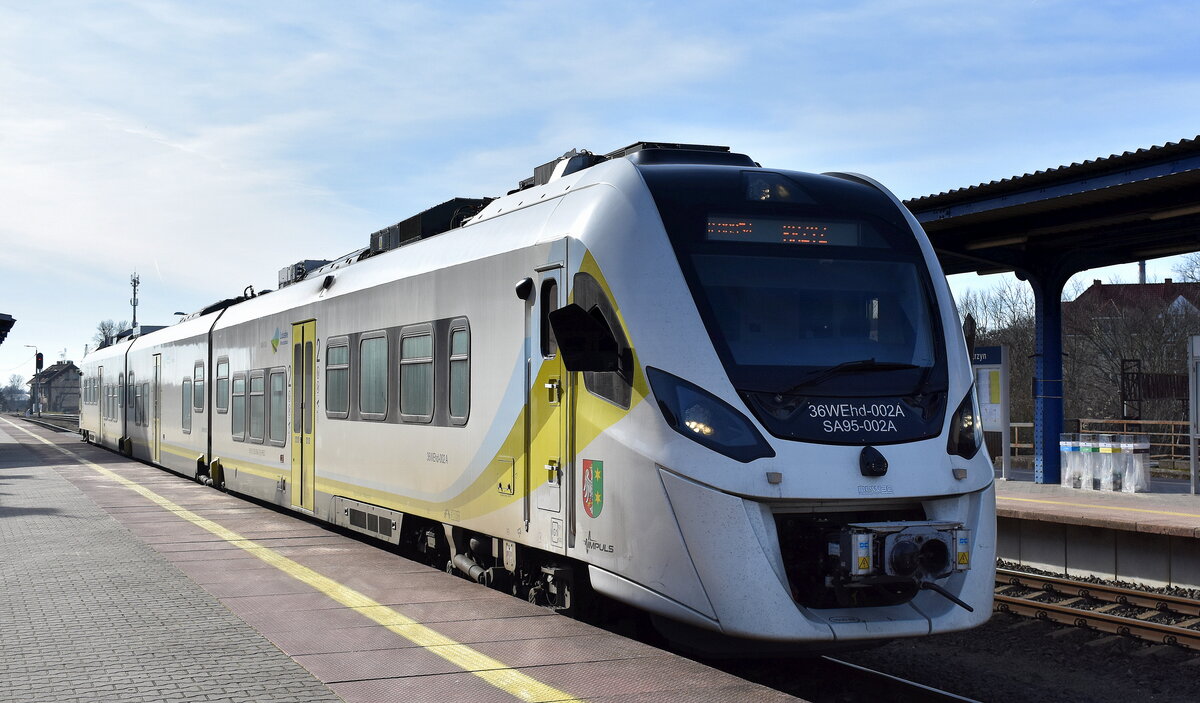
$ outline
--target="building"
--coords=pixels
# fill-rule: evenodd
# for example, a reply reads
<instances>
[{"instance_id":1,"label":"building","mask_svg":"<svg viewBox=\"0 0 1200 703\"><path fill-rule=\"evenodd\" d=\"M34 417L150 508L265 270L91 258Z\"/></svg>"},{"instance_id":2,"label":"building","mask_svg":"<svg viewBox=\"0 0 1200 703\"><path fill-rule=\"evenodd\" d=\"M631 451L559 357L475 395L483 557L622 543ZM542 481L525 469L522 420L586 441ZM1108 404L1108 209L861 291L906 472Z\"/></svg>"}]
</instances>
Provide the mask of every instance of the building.
<instances>
[{"instance_id":1,"label":"building","mask_svg":"<svg viewBox=\"0 0 1200 703\"><path fill-rule=\"evenodd\" d=\"M1072 301L1063 304L1064 345L1069 355L1065 370L1072 391L1092 400L1075 404L1081 417L1121 417L1125 419L1144 419L1180 420L1187 417L1188 378L1186 365L1188 337L1200 333L1200 282L1177 282L1167 278L1161 283L1135 284L1103 284L1097 280Z\"/></svg>"},{"instance_id":2,"label":"building","mask_svg":"<svg viewBox=\"0 0 1200 703\"><path fill-rule=\"evenodd\" d=\"M1132 310L1154 314L1180 315L1191 314L1200 314L1200 282L1175 282L1168 277L1162 283L1130 284L1104 284L1099 280L1094 280L1092 285L1073 300L1064 304L1064 318L1074 311L1086 311L1093 315L1104 315L1105 311L1113 313Z\"/></svg>"},{"instance_id":3,"label":"building","mask_svg":"<svg viewBox=\"0 0 1200 703\"><path fill-rule=\"evenodd\" d=\"M42 412L78 413L80 409L80 369L70 360L55 363L34 376L29 382L31 394L36 393L36 397L40 400Z\"/></svg>"}]
</instances>

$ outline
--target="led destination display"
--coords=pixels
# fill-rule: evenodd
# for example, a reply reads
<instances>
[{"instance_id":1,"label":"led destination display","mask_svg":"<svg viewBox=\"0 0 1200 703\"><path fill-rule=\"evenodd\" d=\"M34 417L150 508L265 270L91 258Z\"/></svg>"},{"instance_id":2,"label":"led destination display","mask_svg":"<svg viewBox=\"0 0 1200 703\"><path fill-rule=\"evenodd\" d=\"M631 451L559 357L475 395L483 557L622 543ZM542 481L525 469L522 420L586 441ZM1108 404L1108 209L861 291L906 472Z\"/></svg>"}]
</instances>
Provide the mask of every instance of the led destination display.
<instances>
[{"instance_id":1,"label":"led destination display","mask_svg":"<svg viewBox=\"0 0 1200 703\"><path fill-rule=\"evenodd\" d=\"M813 245L864 246L860 223L853 222L764 217L726 216L712 216L707 219L706 239L712 241Z\"/></svg>"}]
</instances>

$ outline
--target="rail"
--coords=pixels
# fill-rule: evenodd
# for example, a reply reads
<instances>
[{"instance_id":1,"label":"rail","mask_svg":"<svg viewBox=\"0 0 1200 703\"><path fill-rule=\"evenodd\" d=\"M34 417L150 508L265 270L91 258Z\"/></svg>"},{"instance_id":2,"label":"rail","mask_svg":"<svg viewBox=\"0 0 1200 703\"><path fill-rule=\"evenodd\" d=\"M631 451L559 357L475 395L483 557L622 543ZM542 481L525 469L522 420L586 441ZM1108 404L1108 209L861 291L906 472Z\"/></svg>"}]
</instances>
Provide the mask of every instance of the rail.
<instances>
[{"instance_id":1,"label":"rail","mask_svg":"<svg viewBox=\"0 0 1200 703\"><path fill-rule=\"evenodd\" d=\"M996 579L995 610L1141 639L1155 643L1200 650L1200 618L1200 602L1192 599L1102 584L1097 584L1006 569L997 569Z\"/></svg>"},{"instance_id":2,"label":"rail","mask_svg":"<svg viewBox=\"0 0 1200 703\"><path fill-rule=\"evenodd\" d=\"M13 417L59 432L74 432L78 430L79 424L79 415L75 414L55 413L43 413L40 415L26 416L23 414L14 414Z\"/></svg>"}]
</instances>

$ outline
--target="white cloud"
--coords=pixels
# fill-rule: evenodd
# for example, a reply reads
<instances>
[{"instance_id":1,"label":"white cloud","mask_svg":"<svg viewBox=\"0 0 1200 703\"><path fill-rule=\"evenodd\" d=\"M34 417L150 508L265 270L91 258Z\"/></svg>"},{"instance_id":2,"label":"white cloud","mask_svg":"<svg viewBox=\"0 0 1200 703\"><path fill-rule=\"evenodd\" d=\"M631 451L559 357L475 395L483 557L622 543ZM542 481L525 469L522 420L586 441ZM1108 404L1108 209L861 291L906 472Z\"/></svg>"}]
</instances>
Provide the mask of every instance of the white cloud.
<instances>
[{"instance_id":1,"label":"white cloud","mask_svg":"<svg viewBox=\"0 0 1200 703\"><path fill-rule=\"evenodd\" d=\"M131 270L143 271L144 299L161 316L238 292L246 283L273 286L277 268L302 258L335 256L365 243L367 233L453 196L497 195L511 188L537 165L573 147L605 151L641 139L726 144L771 166L809 170L857 170L877 177L905 198L1193 135L1200 96L1194 40L1198 21L1189 2L977 4L940 0L678 4L591 0L575 3L264 2L135 0L97 4L47 1L0 8L0 265L27 270L29 261L55 260L60 272L46 310L21 314L51 318L68 303L85 321L121 316ZM0 367L26 328L24 321L0 350ZM49 347L52 326L36 332Z\"/></svg>"}]
</instances>

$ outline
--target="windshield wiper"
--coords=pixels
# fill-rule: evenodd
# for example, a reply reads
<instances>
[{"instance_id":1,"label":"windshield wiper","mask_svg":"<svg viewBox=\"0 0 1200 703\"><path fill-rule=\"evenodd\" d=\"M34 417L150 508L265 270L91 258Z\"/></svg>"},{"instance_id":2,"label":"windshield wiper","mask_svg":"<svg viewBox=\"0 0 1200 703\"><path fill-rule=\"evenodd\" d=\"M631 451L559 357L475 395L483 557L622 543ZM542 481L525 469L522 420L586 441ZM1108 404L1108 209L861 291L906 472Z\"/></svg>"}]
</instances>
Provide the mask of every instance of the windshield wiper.
<instances>
[{"instance_id":1,"label":"windshield wiper","mask_svg":"<svg viewBox=\"0 0 1200 703\"><path fill-rule=\"evenodd\" d=\"M776 393L780 395L789 395L809 386L817 385L836 376L853 372L869 372L899 370L921 368L916 365L908 363L892 362L878 362L873 358L848 361L811 373L786 390Z\"/></svg>"}]
</instances>

